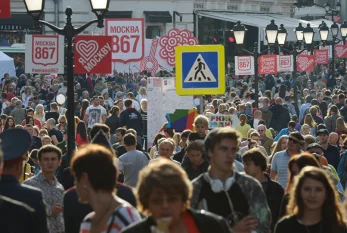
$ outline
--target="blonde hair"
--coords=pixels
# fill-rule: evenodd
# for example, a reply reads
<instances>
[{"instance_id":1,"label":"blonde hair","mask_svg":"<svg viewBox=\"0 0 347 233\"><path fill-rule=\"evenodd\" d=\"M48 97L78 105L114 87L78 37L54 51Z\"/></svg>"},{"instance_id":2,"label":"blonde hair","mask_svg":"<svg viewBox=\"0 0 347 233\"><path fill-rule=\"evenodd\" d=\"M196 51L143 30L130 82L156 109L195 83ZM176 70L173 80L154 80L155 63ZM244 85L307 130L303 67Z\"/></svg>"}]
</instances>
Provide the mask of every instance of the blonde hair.
<instances>
[{"instance_id":1,"label":"blonde hair","mask_svg":"<svg viewBox=\"0 0 347 233\"><path fill-rule=\"evenodd\" d=\"M141 87L139 90L139 94L144 95L142 96L147 96L146 88L145 87Z\"/></svg>"},{"instance_id":2,"label":"blonde hair","mask_svg":"<svg viewBox=\"0 0 347 233\"><path fill-rule=\"evenodd\" d=\"M339 130L343 131L347 131L347 128L343 118L342 117L338 117L340 118L337 118L336 123L336 129Z\"/></svg>"},{"instance_id":3,"label":"blonde hair","mask_svg":"<svg viewBox=\"0 0 347 233\"><path fill-rule=\"evenodd\" d=\"M194 120L194 122L193 126L199 125L198 124L207 126L208 128L209 122L209 121L207 117L202 115L198 115Z\"/></svg>"},{"instance_id":4,"label":"blonde hair","mask_svg":"<svg viewBox=\"0 0 347 233\"><path fill-rule=\"evenodd\" d=\"M179 133L175 133L173 137L173 140L175 144L175 148L176 147L178 146L181 139L181 134Z\"/></svg>"},{"instance_id":5,"label":"blonde hair","mask_svg":"<svg viewBox=\"0 0 347 233\"><path fill-rule=\"evenodd\" d=\"M309 125L310 128L312 128L316 126L316 124L311 114L309 113L305 116L304 120L304 124L305 124Z\"/></svg>"}]
</instances>

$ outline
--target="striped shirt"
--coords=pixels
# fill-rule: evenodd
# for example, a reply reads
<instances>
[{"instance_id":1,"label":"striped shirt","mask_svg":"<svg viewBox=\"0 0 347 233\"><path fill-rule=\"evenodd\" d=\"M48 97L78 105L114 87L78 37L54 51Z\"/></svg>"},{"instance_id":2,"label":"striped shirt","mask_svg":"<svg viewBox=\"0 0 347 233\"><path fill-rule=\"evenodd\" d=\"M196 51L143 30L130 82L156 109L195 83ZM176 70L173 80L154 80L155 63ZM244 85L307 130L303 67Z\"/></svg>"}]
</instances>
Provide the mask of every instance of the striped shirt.
<instances>
[{"instance_id":1,"label":"striped shirt","mask_svg":"<svg viewBox=\"0 0 347 233\"><path fill-rule=\"evenodd\" d=\"M288 182L288 163L290 159L290 157L286 150L282 151L281 151L274 154L271 166L271 170L277 173L277 182L285 189Z\"/></svg>"},{"instance_id":2,"label":"striped shirt","mask_svg":"<svg viewBox=\"0 0 347 233\"><path fill-rule=\"evenodd\" d=\"M123 204L121 205L116 207L114 211L107 222L107 224L104 229L105 230L99 233L117 233L121 232L121 230L132 223L142 220L139 214L135 208L129 205ZM95 212L91 212L93 213L88 214L85 218L81 224L80 231L80 233L88 233L90 232L92 219L95 214Z\"/></svg>"}]
</instances>

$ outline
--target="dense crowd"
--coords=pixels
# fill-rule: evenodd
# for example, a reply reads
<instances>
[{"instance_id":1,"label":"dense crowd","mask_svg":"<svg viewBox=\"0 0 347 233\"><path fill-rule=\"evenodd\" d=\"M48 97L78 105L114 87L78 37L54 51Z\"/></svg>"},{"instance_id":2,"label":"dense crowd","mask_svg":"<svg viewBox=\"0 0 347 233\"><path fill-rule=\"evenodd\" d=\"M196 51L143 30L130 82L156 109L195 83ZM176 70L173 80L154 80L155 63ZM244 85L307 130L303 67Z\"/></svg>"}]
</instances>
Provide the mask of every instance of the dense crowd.
<instances>
[{"instance_id":1,"label":"dense crowd","mask_svg":"<svg viewBox=\"0 0 347 233\"><path fill-rule=\"evenodd\" d=\"M347 232L347 219L345 201L345 194L347 170L347 75L344 63L340 63L335 67L317 66L313 74L299 74L295 80L289 73L270 74L259 77L259 93L255 94L254 76L236 76L231 68L226 74L227 88L224 95L207 95L200 98L196 95L193 100L197 110L204 109L194 120L194 130L176 131L165 124L158 131L152 143L147 141L147 78L153 76L148 72L131 73L93 74L75 77L74 109L66 109L66 103L60 103L58 95L67 95L66 81L63 76L45 75L30 76L21 71L22 65L17 70L18 77L10 77L6 73L2 79L0 136L1 142L0 167L0 228L6 232L28 232L73 233L104 232L199 233L222 232L245 233L290 233ZM210 128L209 115L234 115L240 120L236 127ZM67 150L67 116L71 111L74 115L76 152L71 156ZM161 71L155 76L163 78L174 76L174 72ZM335 69L335 76L331 75L331 69Z\"/></svg>"}]
</instances>

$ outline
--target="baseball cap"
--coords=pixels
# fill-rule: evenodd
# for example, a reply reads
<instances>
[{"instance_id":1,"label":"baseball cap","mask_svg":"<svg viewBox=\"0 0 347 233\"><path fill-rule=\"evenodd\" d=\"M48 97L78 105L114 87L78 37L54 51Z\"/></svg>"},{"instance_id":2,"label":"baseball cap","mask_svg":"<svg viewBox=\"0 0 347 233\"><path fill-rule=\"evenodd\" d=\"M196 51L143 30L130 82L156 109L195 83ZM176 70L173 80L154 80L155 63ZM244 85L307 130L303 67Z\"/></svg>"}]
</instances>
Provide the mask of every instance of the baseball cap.
<instances>
[{"instance_id":1,"label":"baseball cap","mask_svg":"<svg viewBox=\"0 0 347 233\"><path fill-rule=\"evenodd\" d=\"M329 133L327 129L321 129L317 131L316 136L319 136L321 134L325 134L329 135Z\"/></svg>"},{"instance_id":2,"label":"baseball cap","mask_svg":"<svg viewBox=\"0 0 347 233\"><path fill-rule=\"evenodd\" d=\"M308 145L306 149L309 150L315 148L319 148L323 150L323 148L320 144L316 143L312 143Z\"/></svg>"},{"instance_id":3,"label":"baseball cap","mask_svg":"<svg viewBox=\"0 0 347 233\"><path fill-rule=\"evenodd\" d=\"M18 128L14 128L14 129L5 130L1 135L0 133L1 146L4 156L4 161L5 163L11 161L16 160L23 156L23 154L29 150L32 144L32 138L31 136L26 130Z\"/></svg>"}]
</instances>

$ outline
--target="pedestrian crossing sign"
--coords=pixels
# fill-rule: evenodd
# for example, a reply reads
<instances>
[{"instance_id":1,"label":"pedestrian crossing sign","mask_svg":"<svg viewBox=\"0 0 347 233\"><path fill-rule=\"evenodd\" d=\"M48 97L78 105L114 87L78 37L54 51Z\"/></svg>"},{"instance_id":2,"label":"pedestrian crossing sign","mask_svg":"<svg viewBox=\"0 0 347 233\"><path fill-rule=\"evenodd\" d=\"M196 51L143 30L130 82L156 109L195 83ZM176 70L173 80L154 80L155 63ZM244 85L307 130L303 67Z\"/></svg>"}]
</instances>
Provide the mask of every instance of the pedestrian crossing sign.
<instances>
[{"instance_id":1,"label":"pedestrian crossing sign","mask_svg":"<svg viewBox=\"0 0 347 233\"><path fill-rule=\"evenodd\" d=\"M176 46L176 93L179 95L198 95L221 94L225 94L225 64L224 45L197 45L195 46Z\"/></svg>"}]
</instances>

